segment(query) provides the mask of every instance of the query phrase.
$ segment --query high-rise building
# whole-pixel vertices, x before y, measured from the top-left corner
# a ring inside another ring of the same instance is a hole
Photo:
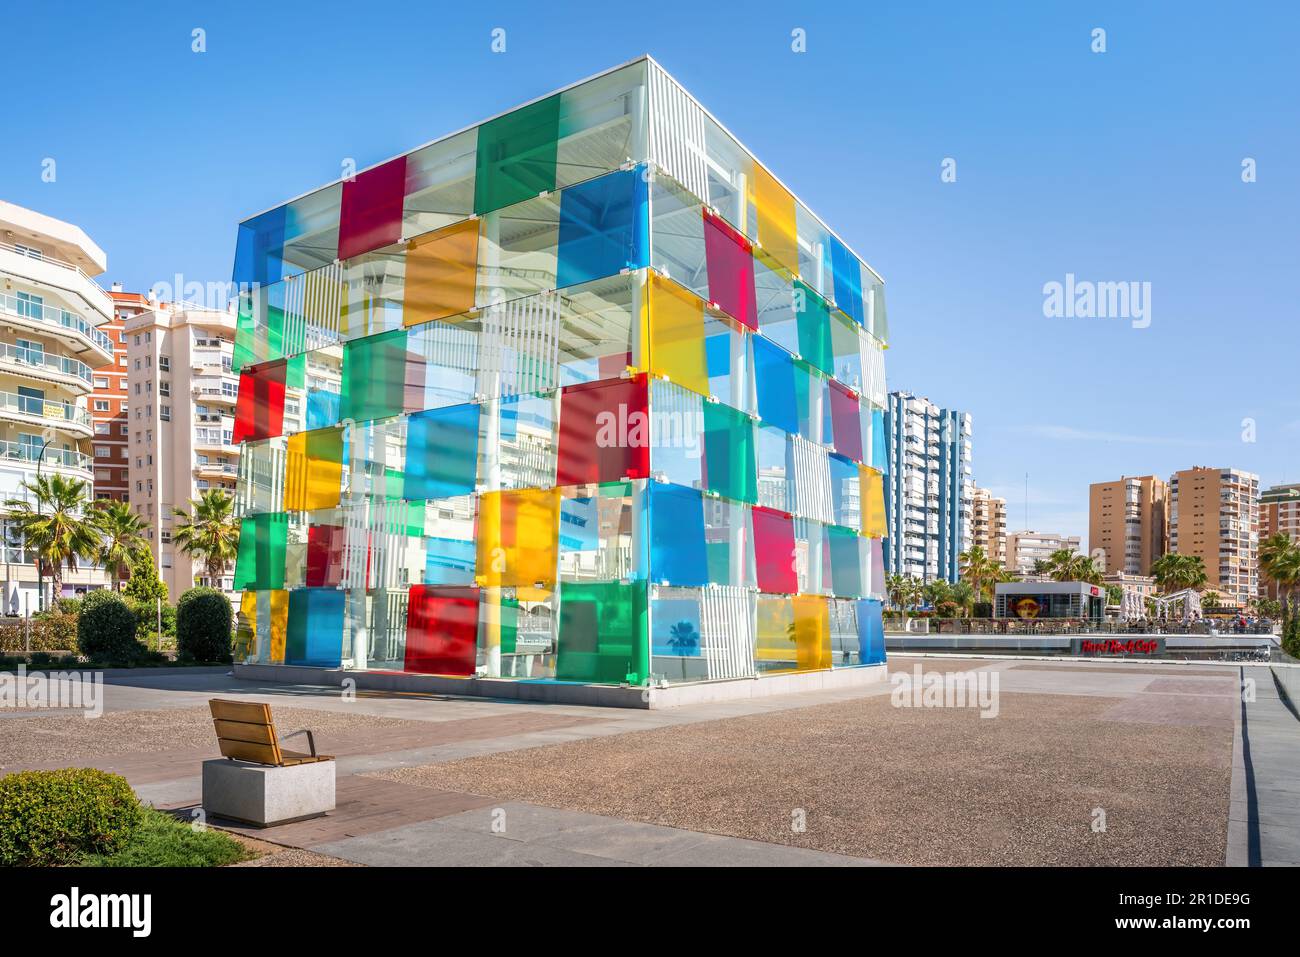
[[[112,361],[93,370],[94,388],[91,399],[94,428],[94,495],[96,500],[129,501],[128,416],[128,363],[125,339],[122,327],[125,320],[149,308],[150,304],[142,294],[124,292],[120,283],[113,283],[109,293],[114,309],[113,319],[99,328],[108,336],[114,351]]]
[[[1260,494],[1259,541],[1278,533],[1286,534],[1293,542],[1300,543],[1300,483],[1269,487]],[[1260,574],[1260,594],[1276,599],[1281,597],[1277,583],[1268,578],[1261,567]]]
[[[1036,575],[1035,564],[1040,561],[1045,561],[1055,552],[1062,549],[1067,549],[1073,552],[1079,551],[1081,541],[1080,537],[1051,532],[1042,532],[1031,530],[1021,530],[1008,533],[1007,540],[1007,554],[1005,567],[1010,571],[1023,577]]]
[[[112,361],[112,344],[99,327],[111,320],[114,309],[109,295],[91,278],[106,270],[106,255],[78,226],[0,200],[0,406],[0,500],[28,497],[22,484],[55,472],[93,484],[92,448],[93,422],[87,399],[94,389],[92,369]],[[12,525],[5,525],[3,540],[5,555],[3,612],[22,615],[38,607],[37,576],[33,561]],[[80,570],[63,572],[63,596],[72,596],[105,583],[102,570],[82,563]]]
[[[241,444],[238,486],[240,645],[263,662],[610,684],[708,680],[881,662],[885,311],[881,279],[657,64],[642,58],[254,216],[239,226],[234,279],[241,290],[233,354],[239,381],[233,440]]]
[[[231,312],[182,304],[157,304],[125,320],[123,330],[127,340],[129,421],[130,503],[145,522],[160,576],[174,600],[197,583],[231,590],[230,568],[216,581],[208,581],[203,565],[175,547],[172,538],[176,508],[188,510],[188,503],[210,488],[224,488],[233,498],[238,470],[238,449],[233,440],[233,418],[238,382],[232,370],[235,315]]]
[[[976,487],[973,491],[972,500],[972,517],[971,522],[972,534],[970,545],[983,548],[986,556],[1000,565],[1005,565],[1007,550],[1006,502],[1003,498],[993,496],[988,489]]]
[[[1097,558],[1099,550],[1104,554],[1104,572],[1147,576],[1152,564],[1166,552],[1168,520],[1167,511],[1168,486],[1162,479],[1149,475],[1091,484],[1090,489],[1089,554]]]
[[[959,575],[959,556],[971,542],[974,486],[971,476],[972,430],[970,414],[941,408],[928,400],[903,391],[890,392],[885,420],[889,465],[886,481],[886,508],[889,534],[884,552],[887,571],[914,576],[926,581],[938,578],[956,582]]]
[[[1207,577],[1206,590],[1216,592],[1224,602],[1243,606],[1258,596],[1259,483],[1256,475],[1235,469],[1196,467],[1174,473],[1169,482],[1169,552],[1201,556]]]

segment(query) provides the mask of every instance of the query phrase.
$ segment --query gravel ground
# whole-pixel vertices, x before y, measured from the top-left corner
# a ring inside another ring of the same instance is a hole
[[[272,851],[256,858],[230,865],[232,867],[359,867],[364,865],[302,849],[277,847]]]
[[[95,719],[87,719],[80,713],[0,719],[0,767],[60,761],[71,763],[114,755],[203,748],[217,749],[210,709],[205,705],[182,709],[106,712]],[[307,726],[316,733],[318,746],[324,747],[329,735],[371,729],[379,730],[412,727],[428,727],[426,723],[359,713],[318,710],[272,705],[272,715],[281,734]]]
[[[941,865],[1222,865],[1225,855],[1232,744],[1232,728],[1108,721],[1101,715],[1124,698],[1002,693],[1000,716],[982,720],[973,709],[893,708],[887,695],[770,714],[635,732],[420,767],[376,773],[407,784],[457,790],[640,821],[909,864]],[[1093,810],[1105,810],[1105,832],[1092,831]],[[791,821],[799,808],[806,814],[806,831],[794,832]]]

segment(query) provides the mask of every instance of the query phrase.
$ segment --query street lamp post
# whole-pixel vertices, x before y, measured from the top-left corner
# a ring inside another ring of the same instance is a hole
[[[37,569],[38,611],[45,611],[45,605],[43,587],[43,562],[41,557],[38,553],[36,565]],[[38,485],[41,477],[41,467],[44,455],[52,439],[47,437],[43,443],[37,459],[36,474]],[[39,493],[37,499],[37,515],[39,520],[42,514],[42,505]]]

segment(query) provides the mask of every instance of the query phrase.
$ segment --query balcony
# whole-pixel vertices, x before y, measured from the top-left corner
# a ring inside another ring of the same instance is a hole
[[[194,468],[195,475],[206,478],[235,478],[237,474],[237,467],[234,463],[214,462],[208,463],[197,463]]]
[[[20,423],[44,427],[48,426],[86,436],[91,436],[93,427],[90,413],[73,405],[55,400],[41,399],[0,391],[0,416]]]
[[[86,474],[77,477],[87,478],[92,474],[93,460],[89,455],[73,450],[68,450],[46,447],[42,456],[42,446],[8,441],[0,441],[0,459],[7,465],[17,465],[34,469],[39,465],[43,472],[52,468],[58,471],[73,471]]]
[[[233,385],[229,387],[195,383],[192,387],[192,394],[195,398],[209,403],[214,402],[228,403],[234,405],[237,400],[236,389]]]
[[[110,320],[114,313],[113,301],[109,295],[77,265],[37,253],[31,250],[0,242],[0,269],[33,282],[59,290],[65,294],[80,299],[90,311],[98,313],[104,322]]]
[[[113,346],[110,338],[85,320],[70,311],[21,299],[9,292],[0,292],[0,316],[18,326],[40,334],[55,335],[66,341],[73,350],[83,354],[89,352],[95,366],[105,365],[113,361]]]
[[[0,369],[6,369],[24,375],[45,379],[73,389],[89,392],[93,389],[93,379],[91,367],[75,358],[57,355],[0,342]]]

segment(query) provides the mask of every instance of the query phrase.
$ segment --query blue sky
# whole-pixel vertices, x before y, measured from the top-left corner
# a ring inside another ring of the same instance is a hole
[[[1085,535],[1088,483],[1199,465],[1249,468],[1266,484],[1300,480],[1299,308],[1292,284],[1300,249],[1300,72],[1294,68],[1300,18],[1292,4],[1108,3],[658,3],[648,6],[601,3],[374,4],[235,1],[221,4],[22,4],[6,12],[7,138],[0,155],[0,197],[78,223],[107,251],[111,279],[137,291],[171,279],[228,280],[239,219],[338,177],[344,156],[363,167],[645,52],[653,54],[886,278],[892,337],[887,363],[890,384],[973,413],[976,480],[1008,498],[1011,528],[1024,526],[1026,471],[1030,526]],[[1150,326],[1122,319],[1044,317],[1044,283],[1078,280],[1151,283]],[[490,52],[491,30],[506,29],[506,53]],[[791,52],[791,30],[806,30],[807,53]],[[194,28],[206,30],[207,52],[191,52]],[[1106,53],[1092,53],[1094,28],[1106,30]],[[45,158],[58,162],[55,183],[40,179]],[[956,182],[940,181],[945,158],[956,160]],[[1256,162],[1257,182],[1242,183],[1242,161]],[[1245,419],[1254,421],[1254,441],[1242,441]]]

